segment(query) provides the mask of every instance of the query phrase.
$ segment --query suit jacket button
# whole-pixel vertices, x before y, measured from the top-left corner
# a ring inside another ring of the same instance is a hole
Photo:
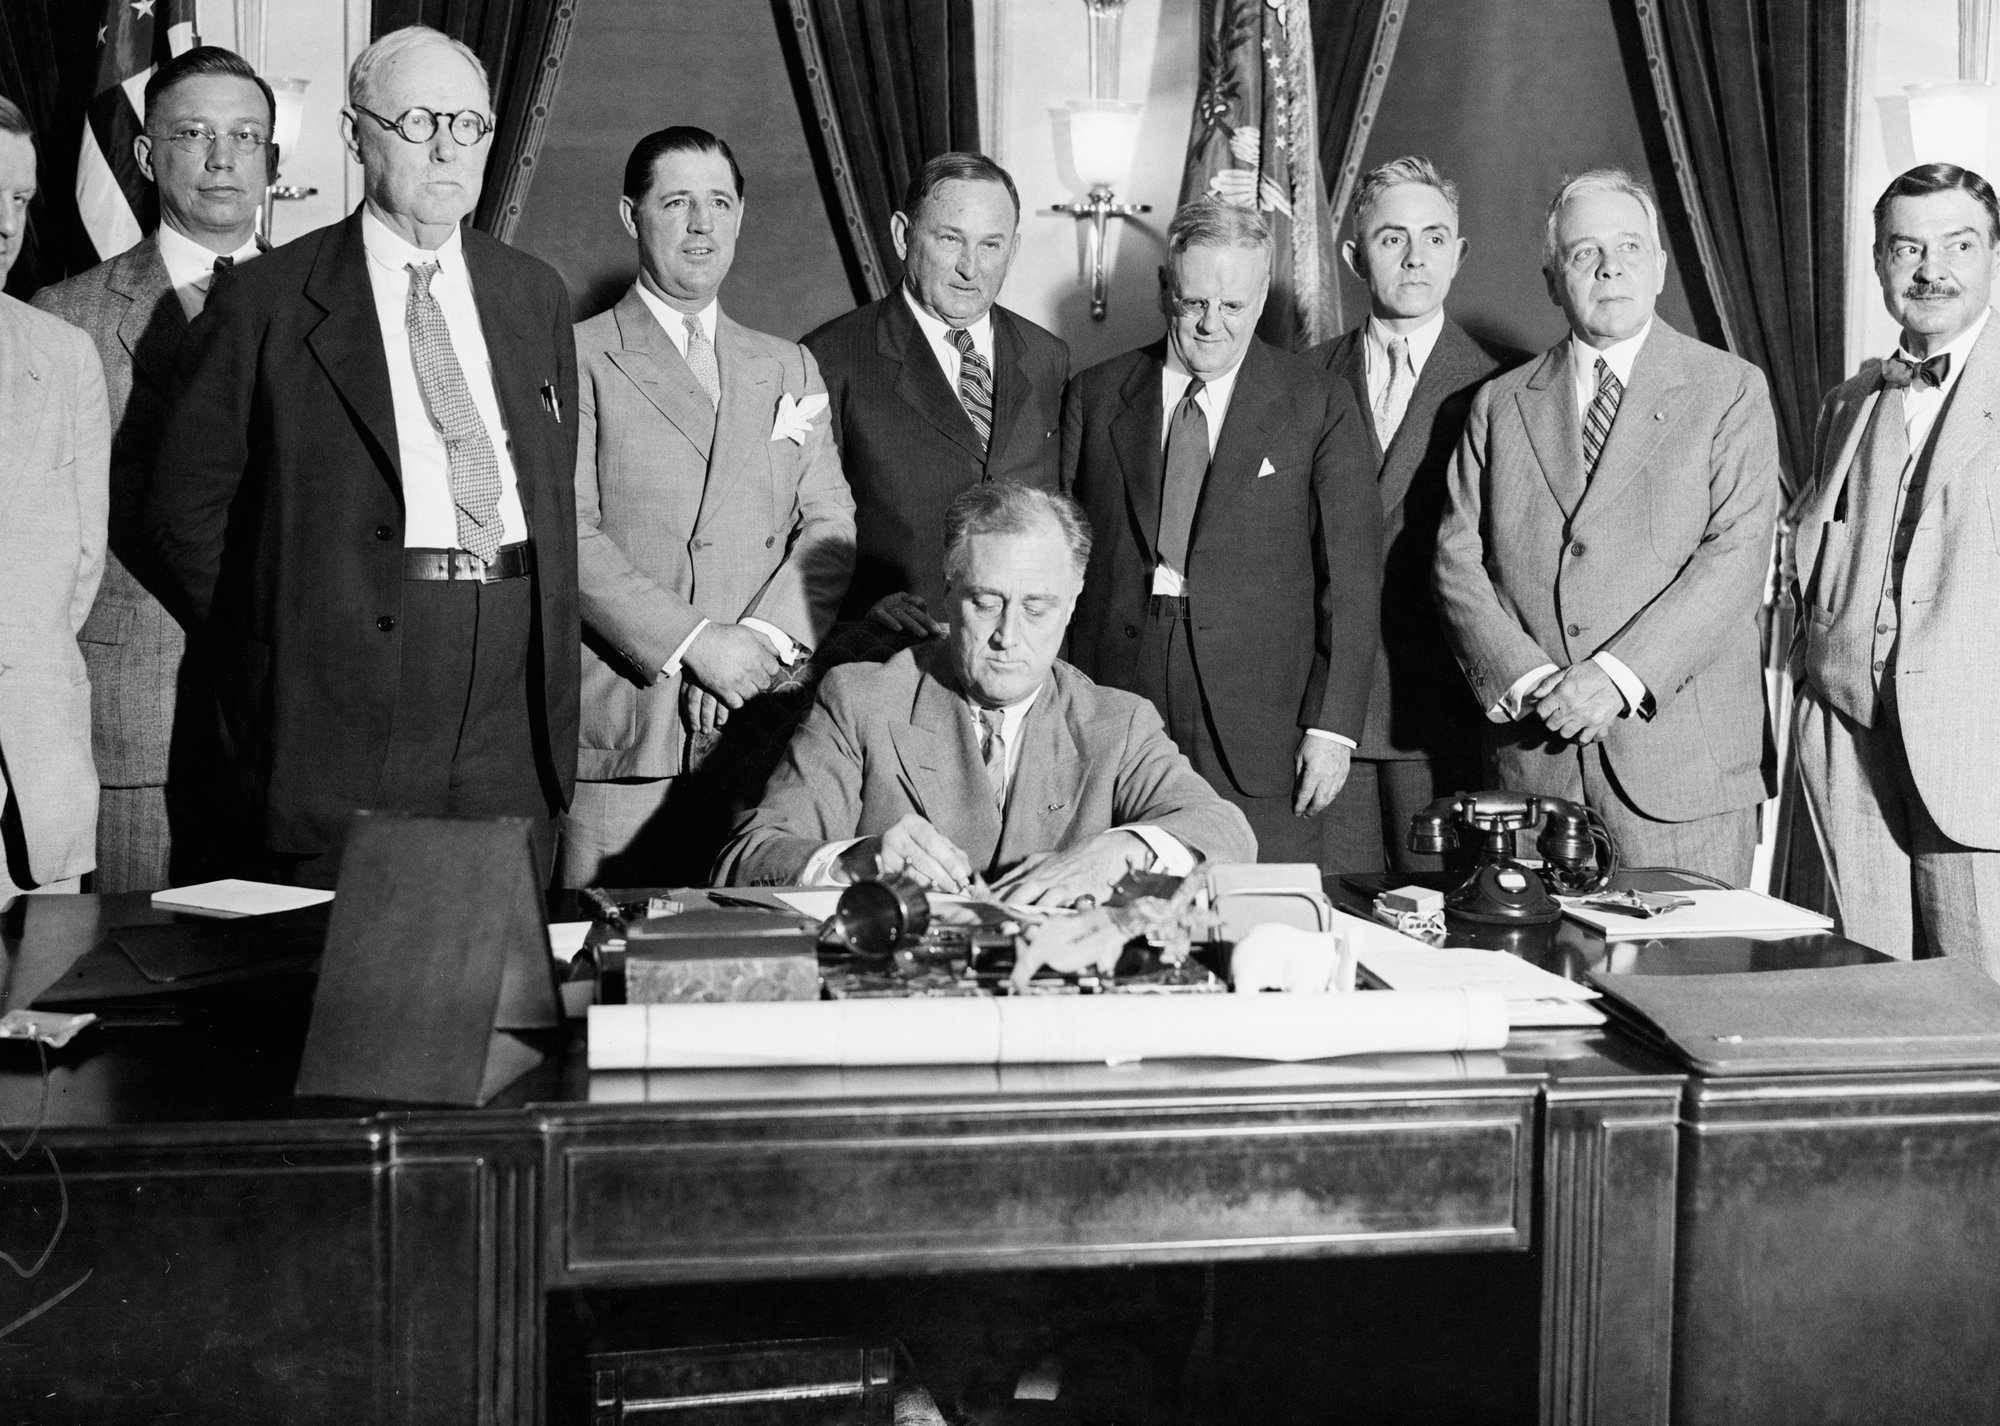
[[[1570,637],[1576,637],[1580,635],[1581,629],[1579,625],[1572,623],[1567,626],[1567,632]]]
[[[1574,542],[1571,547],[1570,552],[1574,557],[1581,558],[1586,552],[1586,548],[1585,543],[1579,540]]]
[[[392,538],[394,531],[390,525],[385,524],[376,526],[373,532],[374,538],[379,541],[387,541]]]
[[[689,547],[691,551],[698,551],[705,547],[705,541],[698,539],[694,539],[690,541]]]
[[[764,545],[767,549],[773,547],[775,543],[775,535],[767,535]]]
[[[377,629],[383,632],[390,632],[395,629],[397,622],[393,616],[383,615],[375,621]]]
[[[1124,627],[1124,632],[1127,637],[1137,637],[1139,633],[1139,628],[1135,625],[1129,624]]]

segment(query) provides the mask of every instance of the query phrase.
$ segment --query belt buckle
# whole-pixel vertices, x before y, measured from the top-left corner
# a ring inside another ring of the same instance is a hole
[[[481,560],[477,555],[467,551],[467,559],[472,567],[467,577],[484,584],[495,582],[494,561]]]

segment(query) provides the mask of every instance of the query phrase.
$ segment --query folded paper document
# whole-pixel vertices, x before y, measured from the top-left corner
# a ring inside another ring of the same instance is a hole
[[[262,915],[294,910],[330,902],[335,894],[329,891],[231,878],[153,892],[150,900],[155,907],[225,917]]]
[[[1751,890],[1704,890],[1677,891],[1674,896],[1690,901],[1690,905],[1650,915],[1611,907],[1589,905],[1585,898],[1561,898],[1564,915],[1602,933],[1608,939],[1772,934],[1814,934],[1832,930],[1831,918]]]

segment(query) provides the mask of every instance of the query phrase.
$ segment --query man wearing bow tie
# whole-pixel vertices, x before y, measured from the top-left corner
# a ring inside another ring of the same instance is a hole
[[[799,344],[747,329],[721,312],[717,294],[731,266],[744,211],[744,180],[728,144],[702,128],[672,127],[642,137],[629,157],[618,213],[638,245],[639,279],[612,310],[578,325],[580,590],[586,631],[578,787],[563,826],[562,877],[565,886],[701,883],[729,828],[725,791],[694,775],[695,738],[709,736],[826,635],[847,585],[854,558],[854,506],[832,437],[825,388],[812,354]]]
[[[96,891],[157,889],[227,870],[217,859],[228,823],[214,803],[217,775],[209,694],[178,623],[152,592],[163,584],[152,566],[144,521],[147,482],[164,415],[165,390],[175,349],[221,272],[257,256],[256,218],[267,184],[276,176],[275,101],[268,86],[243,59],[227,49],[201,45],[159,67],[145,85],[146,132],[135,140],[135,160],[157,188],[159,228],[124,252],[36,295],[33,304],[89,332],[104,364],[113,431],[109,552],[96,602],[78,639],[91,672],[93,746],[101,788]]]
[[[179,350],[148,506],[155,548],[181,602],[209,644],[244,824],[262,842],[265,876],[332,886],[355,810],[527,818],[546,875],[575,771],[580,631],[576,604],[574,340],[566,288],[551,267],[460,224],[477,205],[495,122],[483,66],[471,49],[435,30],[413,25],[380,37],[354,60],[342,129],[362,171],[365,201],[350,217],[274,250],[217,282]]]
[[[1899,351],[1833,390],[1820,411],[1815,482],[1801,495],[1797,545],[1796,748],[1806,801],[1828,868],[1841,932],[1893,955],[1977,955],[1989,974],[2000,976],[2000,809],[1992,794],[1994,753],[2000,746],[2000,512],[2000,334],[1990,322],[1989,300],[2000,259],[2000,203],[1985,178],[1952,165],[1931,163],[1895,178],[1874,208],[1875,262],[1887,308],[1903,327]]]
[[[1455,460],[1434,573],[1446,634],[1483,710],[1502,787],[1583,801],[1604,818],[1627,864],[1684,867],[1741,887],[1751,878],[1759,805],[1771,790],[1770,737],[1762,687],[1760,612],[1771,548],[1778,470],[1775,423],[1764,376],[1748,363],[1679,334],[1654,314],[1666,266],[1652,194],[1620,170],[1599,170],[1568,180],[1548,208],[1543,270],[1551,300],[1566,312],[1570,333],[1539,360],[1495,378],[1476,395]]]

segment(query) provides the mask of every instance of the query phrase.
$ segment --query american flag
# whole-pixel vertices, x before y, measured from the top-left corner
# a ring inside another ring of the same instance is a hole
[[[154,191],[139,169],[133,142],[144,127],[144,85],[159,65],[196,44],[196,0],[107,0],[104,22],[98,34],[99,62],[93,94],[87,107],[76,181],[76,196],[82,221],[101,261],[132,247],[158,221]]]

